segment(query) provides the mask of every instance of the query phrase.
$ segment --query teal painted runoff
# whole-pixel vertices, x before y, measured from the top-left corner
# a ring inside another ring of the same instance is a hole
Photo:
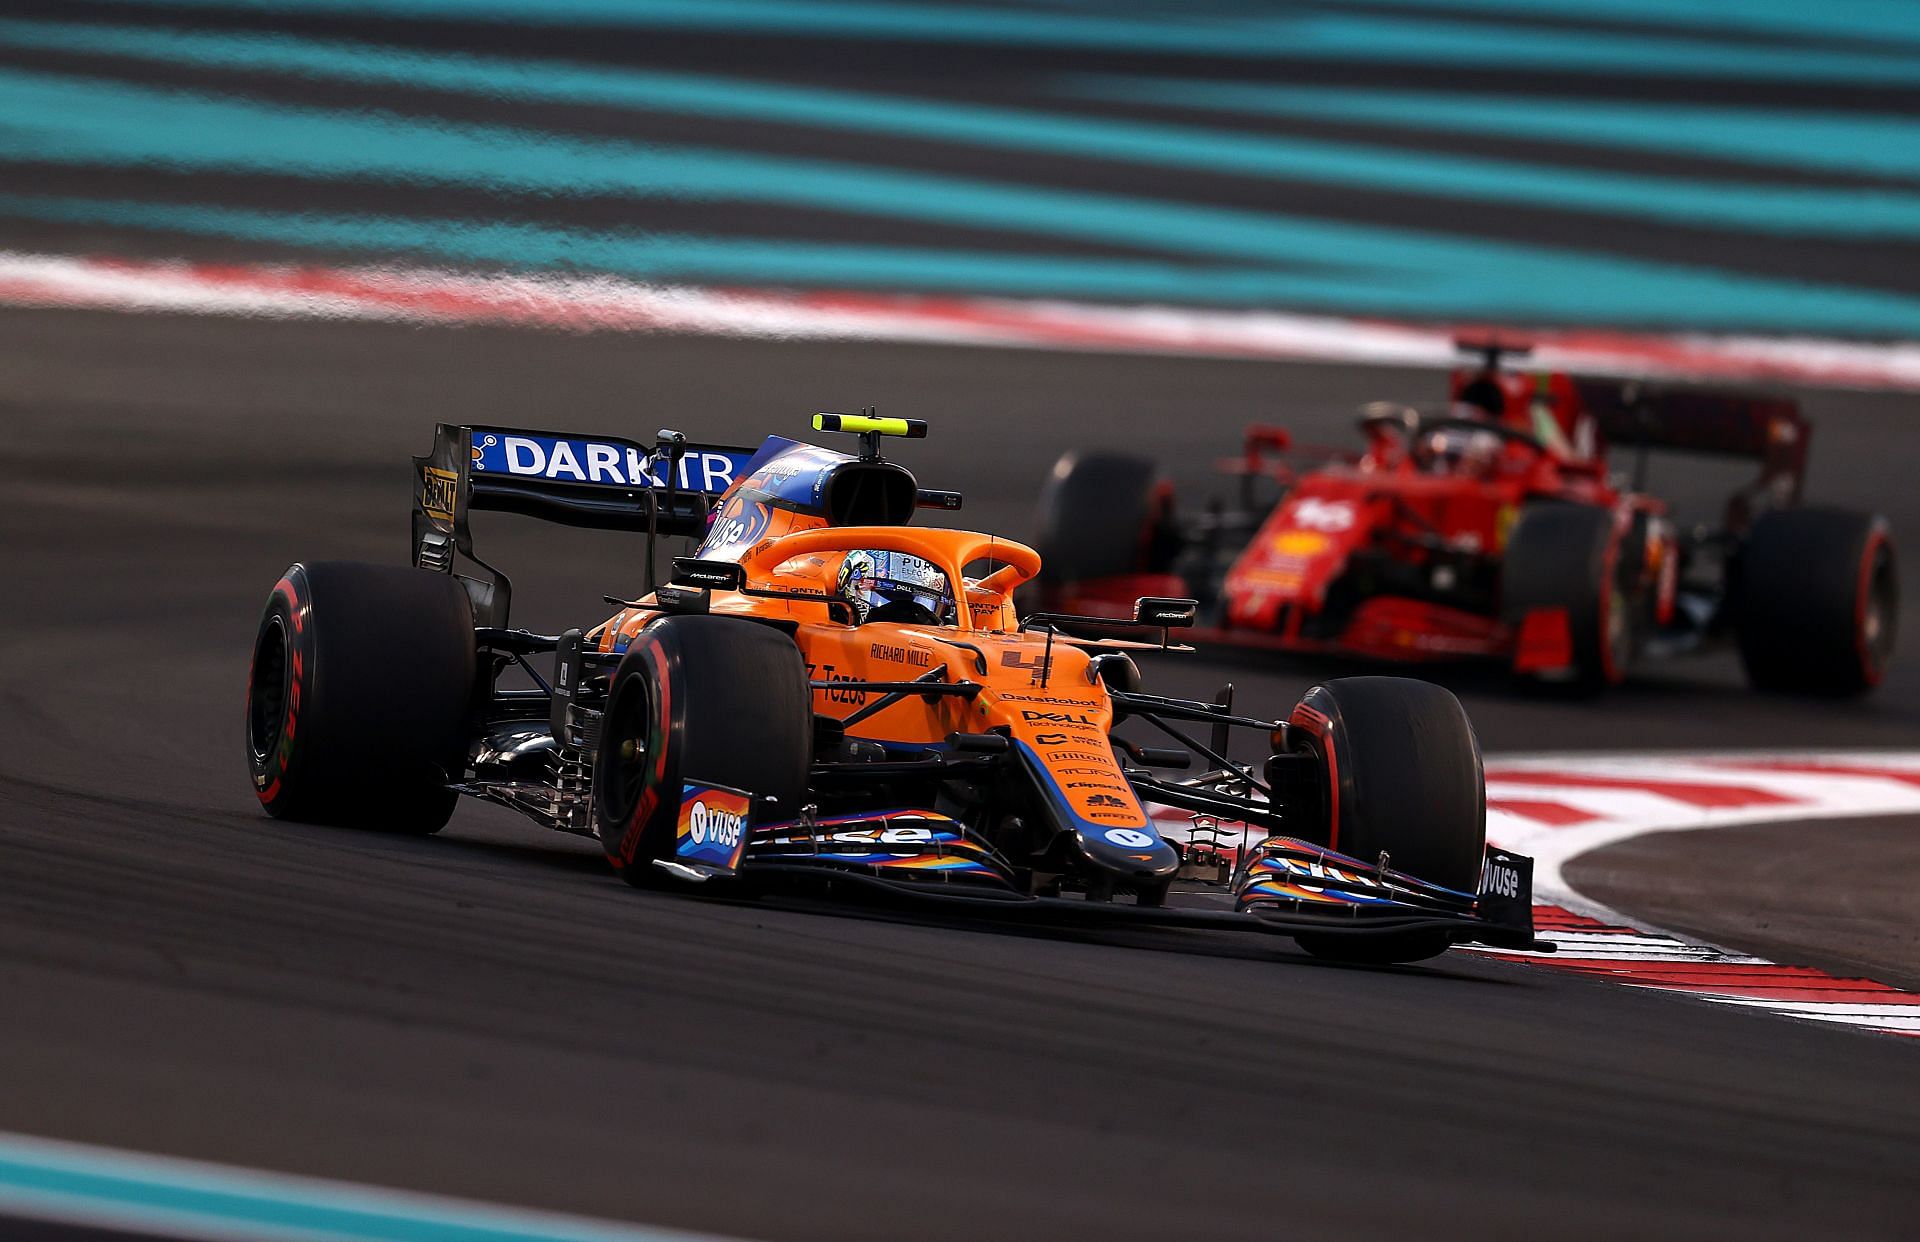
[[[1165,6],[1174,16],[1132,17],[981,5],[882,3],[874,0],[299,0],[198,0],[194,7],[358,15],[394,18],[704,30],[843,38],[908,39],[1251,58],[1330,59],[1366,63],[1495,66],[1528,61],[1561,72],[1652,73],[1887,84],[1920,82],[1920,58],[1877,50],[1851,50],[1563,28],[1412,18],[1402,14],[1313,10],[1283,15],[1197,13],[1181,6]],[[162,9],[176,0],[129,0]]]
[[[1793,168],[1900,177],[1920,176],[1920,117],[1875,112],[1798,110],[1717,105],[1427,91],[1408,91],[1106,76],[1073,76],[1060,80],[1062,94],[1135,103],[1150,103],[1243,114],[1366,122],[1424,130],[1556,141],[1596,147],[1647,150]],[[1829,190],[1836,199],[1852,191]]]
[[[721,1242],[708,1235],[586,1219],[146,1155],[17,1135],[0,1134],[0,1213],[84,1225],[256,1242]]]
[[[1698,227],[1815,236],[1920,239],[1920,194],[1653,176],[1422,151],[1406,147],[1248,134],[1202,128],[764,83],[705,75],[598,68],[564,62],[430,55],[363,44],[312,43],[275,36],[184,33],[152,29],[0,20],[0,44],[324,76],[347,80],[443,89],[499,97],[565,101],[785,124],[813,125],[895,136],[1278,180],[1339,184],[1383,191],[1645,219]]]

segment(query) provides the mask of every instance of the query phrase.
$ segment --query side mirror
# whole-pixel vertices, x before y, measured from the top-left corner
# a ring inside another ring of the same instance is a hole
[[[1197,600],[1171,597],[1141,597],[1136,600],[1133,620],[1136,625],[1166,628],[1192,628],[1197,622],[1199,605]]]
[[[710,560],[688,557],[674,557],[672,563],[673,583],[712,590],[739,591],[745,587],[747,579],[744,567],[733,561]]]

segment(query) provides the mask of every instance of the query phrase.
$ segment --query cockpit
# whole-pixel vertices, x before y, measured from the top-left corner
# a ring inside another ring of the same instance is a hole
[[[940,625],[953,624],[957,610],[954,590],[945,572],[930,561],[907,552],[872,549],[853,549],[846,553],[837,574],[835,594],[850,607],[856,625],[871,621]]]

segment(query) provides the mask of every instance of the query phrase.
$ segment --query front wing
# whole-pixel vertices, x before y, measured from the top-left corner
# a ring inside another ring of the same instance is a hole
[[[756,827],[748,834],[736,868],[739,876],[839,878],[896,897],[993,909],[996,917],[1127,923],[1294,934],[1373,936],[1428,930],[1446,931],[1458,943],[1474,942],[1507,949],[1551,951],[1551,943],[1535,939],[1531,908],[1531,859],[1489,846],[1477,893],[1451,890],[1294,839],[1270,836],[1229,866],[1215,882],[1178,882],[1162,906],[1032,896],[1017,888],[1014,872],[988,843],[957,820],[935,812],[904,808]]]

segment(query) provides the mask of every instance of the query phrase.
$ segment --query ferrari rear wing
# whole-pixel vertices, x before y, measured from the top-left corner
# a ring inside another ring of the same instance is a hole
[[[577,435],[498,427],[439,424],[428,455],[414,457],[415,483],[411,517],[411,558],[417,567],[459,575],[470,589],[478,625],[504,626],[511,592],[507,577],[474,556],[468,518],[473,511],[503,511],[576,527],[644,532],[650,536],[703,537],[714,501],[744,473],[754,449],[690,442],[678,432],[663,431],[651,446],[617,437]],[[456,573],[462,558],[483,573]]]
[[[1761,464],[1761,476],[1754,488],[1770,492],[1777,503],[1797,502],[1804,479],[1811,429],[1794,398],[1774,393],[1617,379],[1576,377],[1574,383],[1585,411],[1593,417],[1604,440],[1612,446],[1691,452],[1752,460]]]

